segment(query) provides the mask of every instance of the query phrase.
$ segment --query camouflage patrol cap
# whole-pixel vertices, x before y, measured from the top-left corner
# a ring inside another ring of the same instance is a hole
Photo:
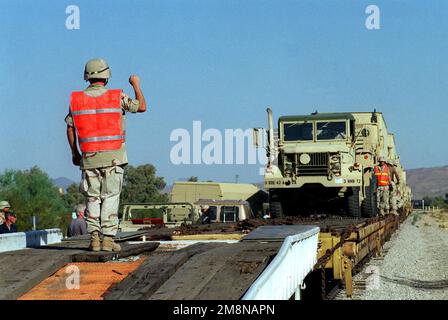
[[[105,60],[100,58],[96,58],[88,61],[85,66],[84,75],[84,80],[88,81],[90,79],[109,79],[111,76],[111,72],[107,62]]]
[[[3,210],[5,208],[9,208],[11,207],[8,201],[1,201],[0,204],[0,210]]]

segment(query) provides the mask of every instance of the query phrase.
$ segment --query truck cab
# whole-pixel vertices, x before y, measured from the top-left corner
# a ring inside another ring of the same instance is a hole
[[[165,227],[172,228],[190,224],[199,224],[201,215],[201,206],[209,206],[211,223],[234,223],[246,219],[255,218],[249,202],[242,200],[225,200],[201,199],[194,203],[183,202],[173,203],[151,203],[129,204],[123,205],[123,212],[121,216],[119,227],[119,231],[125,232],[130,231],[137,231],[157,227]]]
[[[281,183],[290,188],[299,188],[307,184],[319,183],[326,187],[343,186],[351,186],[360,178],[355,159],[355,151],[352,146],[354,117],[349,114],[314,114],[310,116],[288,116],[279,118],[278,165],[283,180],[280,181],[266,174],[265,187],[274,184]]]
[[[185,202],[181,202],[177,203],[148,203],[126,204],[123,205],[123,212],[120,219],[119,227],[119,231],[125,232],[128,231],[135,231],[162,226],[172,228],[177,227],[183,224],[192,224],[198,218],[198,208],[193,204]],[[175,209],[179,210],[180,214],[172,214]]]
[[[201,199],[194,204],[200,208],[204,206],[208,206],[209,210],[210,220],[211,223],[233,223],[255,217],[248,201],[238,200],[221,200],[205,199]]]

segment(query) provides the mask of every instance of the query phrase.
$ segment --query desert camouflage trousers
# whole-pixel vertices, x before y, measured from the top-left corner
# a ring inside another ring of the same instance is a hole
[[[403,200],[398,189],[396,185],[397,184],[393,182],[391,183],[390,198],[390,203],[391,213],[394,214],[398,214],[398,209],[403,207]]]
[[[389,201],[389,186],[379,186],[377,189],[377,206],[379,210],[381,215],[385,215],[389,213],[390,206]]]
[[[89,169],[82,170],[82,179],[80,185],[80,192],[86,196],[86,211],[87,231],[90,233],[97,231],[107,236],[114,236],[117,232],[119,223],[118,214],[120,194],[122,189],[124,168],[118,166],[110,166],[112,167]]]

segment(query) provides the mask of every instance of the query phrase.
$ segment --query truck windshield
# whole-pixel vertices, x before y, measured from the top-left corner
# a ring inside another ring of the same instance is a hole
[[[316,125],[316,131],[317,129],[316,136],[317,134],[316,139],[319,140],[345,140],[347,137],[346,123],[345,121],[342,121],[338,122],[317,122]]]
[[[306,141],[313,140],[313,127],[312,122],[308,122],[310,123],[284,123],[283,125],[284,137],[284,141]]]
[[[237,222],[238,220],[238,216],[239,208],[235,206],[225,206],[221,207],[220,217],[220,221],[223,222]]]

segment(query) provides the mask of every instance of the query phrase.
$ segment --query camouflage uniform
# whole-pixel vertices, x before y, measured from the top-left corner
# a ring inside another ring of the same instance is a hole
[[[83,153],[81,162],[82,178],[80,185],[80,190],[87,198],[86,209],[87,232],[91,233],[97,231],[107,236],[114,236],[118,229],[118,211],[120,194],[122,190],[124,167],[128,162],[125,143],[123,143],[121,149],[111,151],[88,153]],[[125,131],[125,112],[136,113],[139,107],[139,101],[131,98],[122,92],[121,101],[121,106],[123,111],[122,118],[122,127]],[[103,95],[108,89],[100,85],[91,85],[84,90],[87,95],[95,97]],[[65,119],[66,125],[73,126],[73,119],[70,112]]]
[[[384,216],[385,215],[389,212],[390,207],[389,202],[389,186],[378,186],[377,191],[377,200],[378,208],[380,212],[380,214]]]
[[[391,195],[390,199],[391,213],[397,215],[398,215],[398,209],[399,209],[403,208],[404,204],[404,200],[399,189],[398,188],[398,184],[394,182],[392,182],[391,187],[391,192],[390,190]]]
[[[397,214],[398,208],[398,189],[396,183],[392,181],[391,183],[390,190],[390,209],[392,214]]]
[[[390,213],[396,215],[398,215],[398,209],[400,208],[399,204],[401,200],[400,194],[398,188],[399,182],[399,178],[398,173],[393,163],[389,166],[391,182],[390,187]]]

